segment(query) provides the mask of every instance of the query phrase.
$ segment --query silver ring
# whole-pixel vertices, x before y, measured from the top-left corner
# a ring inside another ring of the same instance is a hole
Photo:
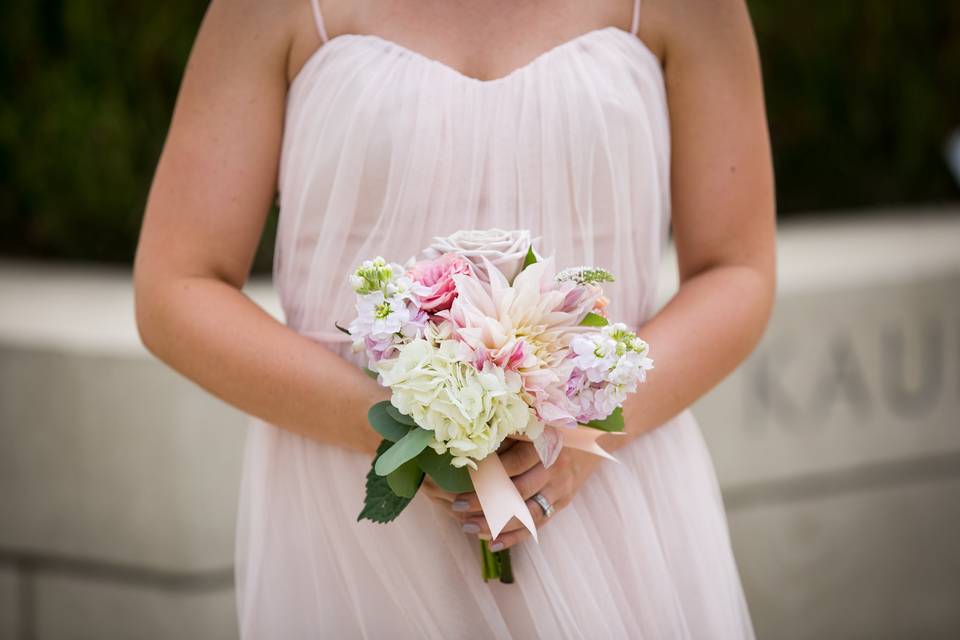
[[[555,510],[553,506],[543,495],[538,492],[533,495],[532,498],[540,506],[543,511],[545,517],[549,518],[554,514]]]

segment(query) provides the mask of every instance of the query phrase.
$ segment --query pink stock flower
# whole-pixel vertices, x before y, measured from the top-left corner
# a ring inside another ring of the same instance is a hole
[[[358,343],[365,349],[368,356],[369,368],[375,369],[377,363],[383,360],[392,358],[397,355],[399,346],[411,339],[423,337],[429,317],[425,311],[416,308],[414,302],[409,302],[410,318],[401,328],[399,332],[383,337],[375,337],[369,334],[362,337]]]
[[[457,293],[455,282],[452,276],[460,274],[467,275],[472,275],[472,268],[469,262],[457,254],[449,253],[433,259],[423,260],[414,264],[407,272],[412,279],[429,288],[429,293],[420,296],[420,308],[430,313],[434,313],[450,308]]]

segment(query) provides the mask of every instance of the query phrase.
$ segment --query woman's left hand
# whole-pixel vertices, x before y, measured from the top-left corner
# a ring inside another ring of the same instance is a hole
[[[574,495],[603,459],[599,456],[572,448],[564,448],[551,466],[546,469],[540,461],[529,469],[511,478],[530,511],[538,531],[549,520],[537,502],[531,498],[539,492],[555,509],[554,515],[570,503]],[[454,516],[459,519],[465,532],[476,534],[481,538],[490,539],[490,531],[481,509],[477,494],[471,492],[455,495],[451,506]],[[530,532],[514,516],[505,526],[497,538],[491,542],[491,550],[496,551],[508,548],[530,537]],[[518,441],[510,447],[529,447],[536,454],[532,444],[528,441]]]

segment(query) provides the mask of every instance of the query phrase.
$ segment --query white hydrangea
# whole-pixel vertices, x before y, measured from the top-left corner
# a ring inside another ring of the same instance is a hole
[[[392,389],[391,403],[400,411],[410,416],[422,427],[435,433],[429,445],[439,454],[451,452],[453,466],[477,468],[476,462],[496,450],[508,435],[525,434],[532,438],[538,436],[542,427],[520,395],[521,379],[516,372],[507,371],[488,363],[479,371],[462,357],[462,344],[455,340],[443,339],[436,343],[419,337],[399,347],[397,357],[380,361],[377,365],[381,383]]]

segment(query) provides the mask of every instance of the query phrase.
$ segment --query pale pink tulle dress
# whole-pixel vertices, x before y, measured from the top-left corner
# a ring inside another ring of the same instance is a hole
[[[345,277],[361,260],[378,255],[401,263],[429,244],[431,237],[471,228],[531,229],[542,253],[556,255],[559,266],[598,265],[619,275],[609,290],[611,316],[639,326],[653,311],[657,273],[669,223],[669,130],[664,81],[658,59],[637,36],[637,2],[631,31],[612,26],[588,31],[551,49],[507,75],[491,81],[478,80],[394,42],[374,35],[344,34],[328,40],[318,6],[313,7],[323,45],[308,60],[289,90],[280,171],[280,217],[273,277],[290,327],[323,341],[344,358],[363,364],[333,327],[350,319],[354,297]],[[752,638],[753,631],[730,545],[722,501],[709,453],[691,413],[684,413],[615,453],[622,463],[604,462],[567,507],[541,529],[540,544],[528,540],[512,550],[516,584],[481,581],[477,542],[422,493],[389,526],[357,521],[370,457],[311,441],[251,418],[241,493],[237,550],[237,597],[243,638],[649,638]]]

